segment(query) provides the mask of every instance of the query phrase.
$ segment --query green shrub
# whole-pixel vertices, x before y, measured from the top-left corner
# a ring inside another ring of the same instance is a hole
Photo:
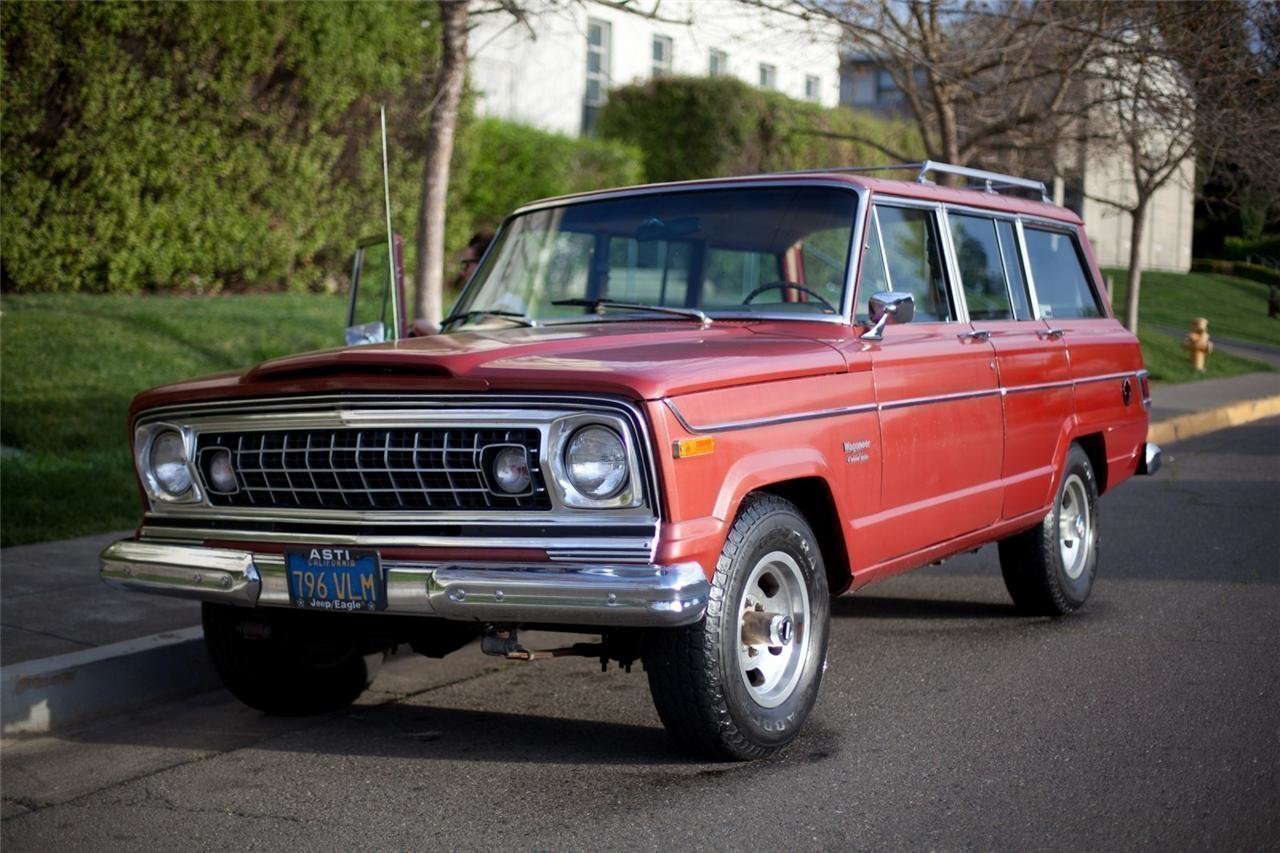
[[[494,229],[514,208],[533,200],[572,193],[637,183],[643,179],[640,155],[635,148],[614,141],[574,138],[499,119],[487,118],[474,121],[462,132],[456,150],[456,204],[451,207],[450,216],[465,216],[473,229]]]
[[[664,77],[614,89],[600,115],[598,128],[601,137],[633,144],[642,152],[645,175],[649,181],[668,181],[796,169],[883,163],[891,159],[873,144],[852,139],[872,140],[911,159],[923,159],[923,148],[916,132],[906,122],[889,120],[843,108],[829,109],[752,87],[734,78]]]
[[[1247,279],[1269,285],[1280,286],[1280,271],[1259,264],[1219,259],[1194,259],[1192,263],[1192,270],[1198,272],[1208,272],[1234,276]]]
[[[6,207],[0,225],[0,278],[6,291],[207,291],[243,285],[313,287],[344,266],[353,241],[382,222],[380,155],[377,143],[377,104],[386,102],[395,139],[392,158],[397,212],[411,223],[416,210],[421,158],[415,154],[437,54],[434,5],[423,3],[8,3],[1,5],[3,137],[0,155]]]
[[[1280,260],[1280,235],[1269,234],[1257,239],[1249,239],[1238,236],[1229,236],[1224,239],[1223,257],[1231,260],[1244,261],[1251,255],[1264,255]]]

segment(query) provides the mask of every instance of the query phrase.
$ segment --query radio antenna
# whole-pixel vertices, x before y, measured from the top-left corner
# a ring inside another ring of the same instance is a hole
[[[396,277],[396,258],[391,216],[389,184],[388,153],[385,106],[380,106],[380,113],[382,154],[382,165],[384,184],[384,202],[388,251],[388,293],[392,306],[392,339],[399,339],[402,327]]]

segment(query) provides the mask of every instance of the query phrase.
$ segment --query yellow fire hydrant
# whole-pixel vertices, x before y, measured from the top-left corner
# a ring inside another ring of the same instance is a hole
[[[1183,348],[1189,351],[1193,367],[1198,372],[1203,372],[1205,368],[1206,357],[1213,349],[1213,344],[1208,331],[1208,318],[1199,317],[1193,319],[1190,326],[1190,331],[1186,334],[1183,344]]]

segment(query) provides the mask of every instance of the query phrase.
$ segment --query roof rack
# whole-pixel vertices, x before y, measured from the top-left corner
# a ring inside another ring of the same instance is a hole
[[[825,172],[864,173],[883,171],[917,171],[916,183],[933,184],[926,176],[932,172],[968,178],[972,182],[965,187],[995,193],[1002,189],[1030,190],[1036,192],[1041,200],[1047,203],[1052,203],[1044,182],[928,160],[923,162],[861,167],[839,167],[820,169],[798,170],[798,173],[821,173]]]

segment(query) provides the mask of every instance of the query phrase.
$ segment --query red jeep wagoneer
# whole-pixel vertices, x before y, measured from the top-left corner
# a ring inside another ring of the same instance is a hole
[[[343,707],[361,693],[394,643],[438,658],[479,637],[487,653],[530,659],[516,632],[532,626],[601,636],[573,651],[645,668],[660,718],[681,745],[732,759],[764,756],[792,740],[814,703],[824,668],[831,595],[994,541],[1011,598],[1027,612],[1064,615],[1085,604],[1097,571],[1098,497],[1134,474],[1155,472],[1160,450],[1146,442],[1150,393],[1136,338],[1112,317],[1080,219],[1044,201],[1040,183],[926,162],[915,182],[880,179],[858,170],[779,174],[606,191],[528,204],[507,218],[439,334],[406,338],[397,241],[377,240],[359,249],[348,330],[349,347],[270,360],[251,369],[153,389],[135,398],[130,418],[145,514],[137,533],[102,554],[102,578],[119,587],[202,599],[207,646],[227,687],[247,704],[270,713],[305,713]],[[967,189],[942,188],[924,179],[937,172],[977,182]]]

